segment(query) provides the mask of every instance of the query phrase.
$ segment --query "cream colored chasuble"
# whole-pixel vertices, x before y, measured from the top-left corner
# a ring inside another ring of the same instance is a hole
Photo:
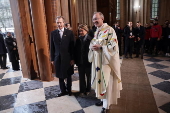
[[[92,84],[92,88],[95,89],[96,95],[97,98],[102,99],[107,99],[109,108],[110,104],[117,104],[117,98],[120,98],[120,90],[122,90],[121,76],[120,69],[119,51],[117,37],[115,32],[113,28],[104,23],[100,28],[99,27],[95,33],[95,35],[90,44],[90,48],[88,56],[89,60],[89,62],[92,62],[92,71],[91,73],[92,77],[91,82]],[[98,51],[94,51],[91,49],[94,44],[98,44],[102,45],[102,50]]]

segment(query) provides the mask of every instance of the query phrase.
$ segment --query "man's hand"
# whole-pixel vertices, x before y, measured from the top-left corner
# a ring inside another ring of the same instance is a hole
[[[51,61],[51,64],[54,65],[54,61]]]
[[[100,50],[100,46],[101,48],[102,46],[98,44],[96,46],[95,44],[92,48],[92,50],[96,51]]]
[[[160,41],[160,38],[158,38],[157,41]]]
[[[138,41],[140,41],[140,38],[138,36]]]
[[[16,50],[16,48],[13,48],[13,50]]]
[[[71,66],[75,65],[74,64],[74,60],[71,60],[70,63]]]

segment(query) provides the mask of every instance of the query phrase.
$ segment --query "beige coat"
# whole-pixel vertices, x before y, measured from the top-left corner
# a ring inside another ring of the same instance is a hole
[[[115,32],[113,28],[104,23],[100,28],[98,28],[93,39],[90,44],[90,49],[88,57],[89,57],[89,62],[92,62],[92,71],[91,76],[92,74],[92,79],[91,84],[92,82],[92,88],[95,89],[96,95],[97,98],[102,99],[107,99],[108,103],[108,109],[111,104],[117,104],[117,98],[120,98],[120,90],[122,90],[121,76],[120,69],[119,51],[117,37]],[[94,44],[99,44],[102,46],[102,50],[98,51],[94,51],[91,49]]]

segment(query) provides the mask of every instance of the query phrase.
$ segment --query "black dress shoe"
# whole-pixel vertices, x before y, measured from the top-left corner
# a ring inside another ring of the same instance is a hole
[[[72,96],[72,92],[68,92],[68,95],[71,96]]]
[[[139,58],[139,56],[135,56],[134,58]]]
[[[1,69],[10,69],[8,67],[4,67]]]
[[[101,113],[107,113],[105,108],[102,108]]]
[[[66,92],[64,93],[60,93],[56,96],[59,97],[69,94]]]
[[[103,105],[103,101],[101,101],[95,104],[97,106],[102,106]]]

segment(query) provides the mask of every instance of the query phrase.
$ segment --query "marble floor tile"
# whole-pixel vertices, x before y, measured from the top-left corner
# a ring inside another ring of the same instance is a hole
[[[164,61],[156,58],[148,58],[150,59],[145,59],[146,61],[155,62],[155,63],[158,62]]]
[[[1,96],[0,99],[0,111],[12,108],[14,107],[14,104],[16,100],[17,94],[13,94],[11,95]]]
[[[42,87],[41,89],[37,89],[24,92],[18,93],[17,98],[15,105],[15,107],[21,106],[27,104],[36,103],[34,102],[44,101],[45,99],[44,90]]]
[[[170,68],[170,62],[166,61],[161,61],[163,62],[158,62],[158,64],[165,65],[165,66],[169,66]]]
[[[22,92],[31,90],[43,88],[43,83],[37,80],[38,81],[35,80],[30,81],[21,83],[19,88],[19,92]]]
[[[168,113],[162,110],[163,109],[158,108],[159,113]]]
[[[0,113],[13,113],[14,108],[9,108],[11,109],[8,109],[0,111]]]
[[[0,81],[0,86],[2,86],[14,84],[20,83],[21,79],[21,76],[17,77],[3,79]]]
[[[95,105],[95,103],[99,102],[100,100],[96,98],[96,96],[94,90],[91,90],[90,94],[87,96],[80,97],[79,95],[75,95],[76,98],[82,108],[85,108],[90,106]]]
[[[56,95],[60,93],[60,89],[59,85],[57,85],[55,86],[46,87],[44,88],[45,96],[46,100],[50,99],[55,98],[58,96]]]
[[[170,102],[167,103],[159,107],[161,109],[168,113],[170,113]]]
[[[146,72],[149,73],[155,71],[157,71],[157,69],[147,66],[145,66]]]
[[[79,92],[80,91],[79,86],[79,80],[77,81],[72,82],[72,92]]]
[[[154,87],[160,90],[165,92],[166,93],[170,94],[170,89],[169,85],[170,87],[170,82],[168,81],[165,81],[161,82],[157,84],[151,85]]]
[[[43,86],[44,88],[47,87],[59,85],[59,79],[55,77],[54,76],[54,80],[49,82],[43,82]]]
[[[160,70],[155,71],[148,74],[150,74],[154,76],[165,80],[169,80],[170,78],[170,73]]]
[[[0,96],[3,96],[13,94],[18,93],[18,88],[19,90],[20,83],[16,84],[15,84],[3,86],[0,87]]]
[[[9,78],[22,76],[23,75],[13,72],[9,72],[5,74],[3,78],[4,79]]]
[[[102,107],[100,107],[93,105],[94,106],[87,107],[83,109],[85,113],[100,113],[102,109]]]
[[[4,77],[5,73],[0,73],[0,79],[2,79]]]
[[[169,102],[170,102],[170,94],[165,93],[162,91],[156,88],[152,87],[153,92],[156,102],[156,103],[158,107],[163,105]]]
[[[158,77],[156,77],[152,75],[148,74],[148,77],[151,85],[153,85],[164,81],[164,80]]]
[[[16,106],[13,113],[48,113],[46,101],[40,101],[42,102],[38,102],[30,104],[17,107]]]
[[[146,65],[153,68],[160,69],[169,68],[169,66],[161,65],[163,64],[154,63],[152,64],[151,64]]]
[[[52,99],[46,101],[48,110],[49,113],[69,113],[80,110],[82,109],[80,105],[78,103],[75,97],[73,96],[63,96],[61,97],[60,97]]]

